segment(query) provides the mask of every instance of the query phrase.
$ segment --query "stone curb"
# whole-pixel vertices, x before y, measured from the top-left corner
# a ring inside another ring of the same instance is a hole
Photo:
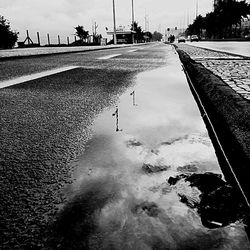
[[[223,81],[212,73],[201,64],[191,59],[188,54],[181,50],[176,45],[176,50],[185,69],[190,77],[193,84],[201,99],[211,121],[216,131],[225,152],[230,162],[234,172],[249,200],[250,198],[250,192],[248,183],[250,179],[249,169],[250,167],[250,103],[245,99],[234,91]],[[217,156],[224,174],[229,182],[236,184],[232,173],[222,156],[217,144],[205,117],[203,118],[208,128],[209,133],[214,144]]]

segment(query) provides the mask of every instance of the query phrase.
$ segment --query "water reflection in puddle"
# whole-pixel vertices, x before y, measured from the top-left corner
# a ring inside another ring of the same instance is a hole
[[[221,174],[212,144],[189,89],[176,57],[172,57],[167,66],[156,70],[138,75],[135,87],[127,91],[121,98],[118,106],[119,114],[119,132],[114,115],[117,109],[108,110],[98,117],[93,127],[94,135],[88,144],[85,153],[77,162],[76,181],[72,187],[70,194],[72,202],[68,204],[62,213],[58,223],[65,238],[64,244],[70,248],[74,246],[80,249],[222,249],[248,249],[248,241],[242,224],[237,222],[228,226],[211,230],[203,226],[198,211],[180,201],[180,194],[184,195],[194,202],[199,202],[201,192],[196,188],[192,188],[182,179],[177,186],[168,184],[169,177],[182,174],[211,172]],[[137,98],[132,103],[130,95],[134,90]],[[68,216],[70,222],[65,226]]]

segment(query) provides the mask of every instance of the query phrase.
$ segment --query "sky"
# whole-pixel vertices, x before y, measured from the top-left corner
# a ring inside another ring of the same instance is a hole
[[[92,28],[94,21],[98,25],[97,32],[103,36],[109,38],[106,33],[105,27],[112,31],[113,27],[113,0],[21,0],[0,0],[0,14],[10,21],[11,29],[19,32],[19,41],[23,41],[26,36],[26,30],[29,30],[29,34],[33,42],[37,42],[36,33],[39,32],[42,43],[46,43],[47,33],[50,34],[51,43],[56,43],[58,34],[60,35],[61,41],[66,43],[66,38],[68,35],[73,42],[75,30],[74,27],[81,25],[92,34]],[[195,17],[196,9],[196,2],[198,2],[198,14],[204,15],[208,12],[212,11],[213,0],[134,0],[134,13],[135,19],[144,30],[145,28],[145,16],[147,16],[149,31],[153,32],[156,31],[163,33],[166,28],[171,28],[175,27],[182,28],[186,27],[188,22],[191,23]],[[116,25],[129,26],[132,20],[131,13],[132,0],[115,0],[116,20]]]

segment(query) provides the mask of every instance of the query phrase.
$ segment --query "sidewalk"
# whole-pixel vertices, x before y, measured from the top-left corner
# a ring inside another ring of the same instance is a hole
[[[226,161],[219,144],[215,141],[214,135],[211,135],[213,142],[219,145],[215,146],[216,152],[225,176],[237,185],[237,179],[249,200],[250,198],[249,182],[250,178],[249,170],[250,164],[250,59],[242,56],[232,55],[228,53],[220,52],[196,47],[183,44],[176,44],[175,47],[179,55],[181,61],[194,86],[211,121],[228,160],[230,164]],[[202,114],[205,122],[208,128],[207,117]]]
[[[126,44],[116,45],[96,46],[87,46],[67,47],[46,47],[26,48],[17,48],[4,50],[0,50],[0,60],[5,59],[13,59],[17,58],[33,56],[46,55],[56,54],[73,53],[88,51],[98,50],[109,49],[113,49],[125,47],[137,46],[141,45],[145,45],[145,43],[142,43],[138,44]]]
[[[218,52],[206,49],[196,47],[183,44],[177,44],[178,48],[188,54],[195,62],[200,63],[206,68],[219,77],[226,83],[236,92],[244,98],[250,101],[250,60],[246,59],[242,56],[231,55],[227,53],[222,52]]]

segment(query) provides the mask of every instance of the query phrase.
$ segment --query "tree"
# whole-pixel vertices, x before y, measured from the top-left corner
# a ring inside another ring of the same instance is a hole
[[[194,24],[189,25],[187,31],[187,35],[194,35],[194,34],[199,36],[200,38],[202,31],[202,30],[204,27],[204,16],[203,18],[200,14],[199,16],[197,16],[193,23]]]
[[[213,12],[207,13],[205,17],[199,16],[194,20],[193,24],[189,25],[189,26],[186,32],[189,35],[196,34],[200,34],[202,29],[206,29],[206,36],[209,38],[220,38],[235,37],[239,36],[241,32],[240,29],[241,17],[247,17],[247,14],[250,14],[250,5],[244,0],[240,1],[230,0],[227,1],[219,1],[216,8]],[[233,33],[233,27],[239,26],[237,33],[236,32],[236,27]]]
[[[76,32],[76,37],[77,35],[82,42],[87,39],[87,38],[89,34],[89,32],[84,30],[84,27],[79,25],[76,27],[75,26]]]
[[[162,34],[156,31],[154,31],[154,33],[152,35],[152,40],[155,41],[161,41],[161,40],[163,36]]]
[[[144,32],[144,38],[146,42],[150,42],[152,39],[152,33],[148,31]]]
[[[13,48],[16,42],[17,42],[18,36],[18,32],[15,32],[10,29],[10,24],[4,17],[0,15],[0,48],[6,49]]]
[[[244,1],[240,1],[238,2],[230,0],[231,1],[220,3],[219,8],[220,13],[219,17],[221,21],[222,25],[223,33],[223,37],[226,37],[227,35],[228,34],[232,36],[237,36],[237,34],[232,34],[232,27],[234,26],[238,26],[240,27],[242,17],[247,17],[247,14],[250,14],[250,5],[245,2],[245,0]]]
[[[204,27],[206,30],[206,37],[209,38],[215,38],[219,36],[220,31],[221,27],[220,29],[221,24],[217,15],[215,12],[209,12],[204,19]]]
[[[138,26],[138,22],[134,21],[131,25],[131,31],[134,31],[135,32],[134,37],[135,40],[140,41],[144,40],[144,34],[142,30],[141,26]]]

